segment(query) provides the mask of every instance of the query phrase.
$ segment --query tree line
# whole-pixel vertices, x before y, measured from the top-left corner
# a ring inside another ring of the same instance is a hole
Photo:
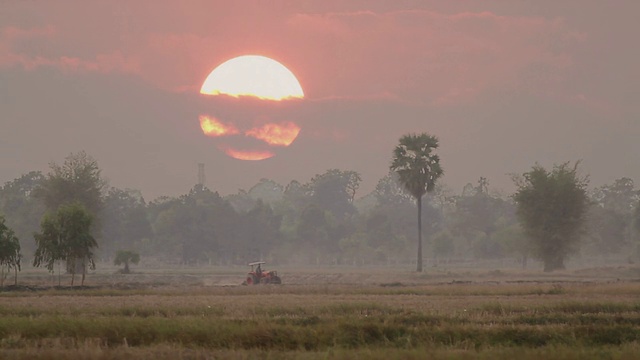
[[[378,181],[376,188],[369,194],[358,194],[361,176],[352,170],[329,169],[304,183],[294,180],[284,186],[265,178],[249,189],[224,197],[200,183],[184,194],[174,197],[161,197],[147,202],[138,190],[109,188],[96,161],[84,152],[70,154],[62,164],[51,163],[48,174],[33,171],[5,184],[0,189],[0,264],[4,281],[5,269],[17,275],[22,259],[53,271],[56,265],[75,276],[95,266],[95,259],[110,261],[120,252],[120,263],[127,265],[139,253],[145,258],[174,264],[244,264],[255,259],[278,263],[298,263],[350,265],[406,264],[415,260],[416,270],[423,271],[423,252],[436,263],[475,259],[519,258],[525,266],[528,258],[542,259],[546,271],[564,268],[564,260],[572,254],[636,254],[638,234],[640,230],[640,194],[631,179],[621,178],[605,186],[589,190],[587,177],[580,174],[578,164],[564,163],[547,170],[536,163],[528,172],[514,177],[517,193],[506,196],[490,190],[488,179],[481,177],[456,194],[438,181],[444,172],[437,154],[438,139],[430,134],[411,134],[402,137],[392,153],[388,175]],[[428,246],[423,250],[423,238]]]

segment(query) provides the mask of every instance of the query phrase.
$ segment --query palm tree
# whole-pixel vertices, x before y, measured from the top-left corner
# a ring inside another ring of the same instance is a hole
[[[432,152],[438,148],[438,139],[434,136],[424,133],[418,135],[414,134],[405,135],[400,138],[399,143],[394,149],[392,162],[390,169],[398,174],[398,180],[404,187],[417,201],[418,213],[418,243],[417,272],[422,272],[422,198],[426,193],[434,190],[436,181],[444,173],[439,162],[439,156]]]

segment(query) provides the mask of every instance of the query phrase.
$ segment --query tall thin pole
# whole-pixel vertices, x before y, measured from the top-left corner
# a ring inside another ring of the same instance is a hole
[[[204,166],[205,168],[205,164],[203,163],[198,163],[198,185],[204,186],[206,181],[205,171]]]

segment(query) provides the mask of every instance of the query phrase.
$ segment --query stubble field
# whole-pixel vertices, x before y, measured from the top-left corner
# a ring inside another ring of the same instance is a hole
[[[21,287],[0,291],[0,359],[107,359],[126,358],[149,359],[355,359],[452,359],[514,359],[583,359],[587,358],[640,359],[640,269],[633,267],[611,267],[559,272],[549,275],[536,271],[428,270],[424,275],[400,269],[280,269],[284,285],[241,286],[244,268],[155,269],[128,275],[113,274],[110,270],[90,275],[84,288],[51,287],[58,280],[40,272],[27,273],[20,276]],[[69,278],[63,275],[62,284],[68,286]]]

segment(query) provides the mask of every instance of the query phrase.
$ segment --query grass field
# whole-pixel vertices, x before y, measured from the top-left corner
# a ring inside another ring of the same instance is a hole
[[[544,274],[537,272],[510,271],[432,270],[424,275],[396,269],[283,269],[283,286],[238,286],[243,278],[243,269],[212,269],[150,270],[130,275],[116,275],[107,271],[90,275],[84,288],[50,287],[53,279],[39,271],[21,275],[22,288],[0,291],[0,359],[105,359],[128,358],[153,359],[358,359],[543,359],[640,359],[640,284],[637,268],[619,267]]]

